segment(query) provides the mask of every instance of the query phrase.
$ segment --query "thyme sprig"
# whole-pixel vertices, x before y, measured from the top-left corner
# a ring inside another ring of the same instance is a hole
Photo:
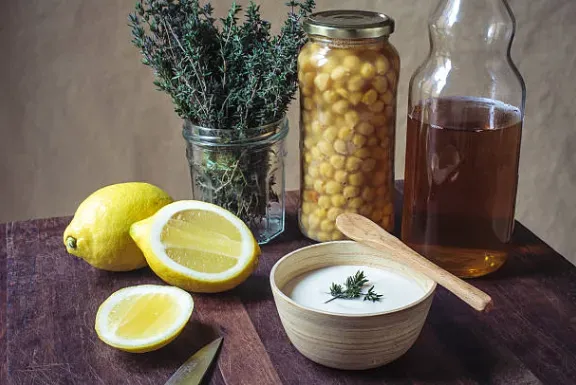
[[[366,293],[362,292],[363,288],[369,281],[366,277],[363,271],[358,271],[355,275],[347,277],[343,288],[342,284],[332,283],[330,287],[330,295],[333,297],[324,303],[328,303],[337,299],[355,299],[364,296],[363,301],[379,302],[383,295],[379,294],[374,291],[374,286],[370,287]]]

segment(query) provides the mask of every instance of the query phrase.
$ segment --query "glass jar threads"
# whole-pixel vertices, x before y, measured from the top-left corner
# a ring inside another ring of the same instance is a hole
[[[299,217],[300,229],[305,236],[317,241],[339,240],[345,238],[335,227],[336,216],[345,212],[353,212],[366,216],[389,231],[393,228],[394,153],[397,85],[400,65],[398,53],[387,39],[394,29],[394,21],[386,15],[364,11],[328,11],[314,14],[304,22],[304,28],[309,36],[309,43],[303,47],[298,59],[301,115],[301,191]]]

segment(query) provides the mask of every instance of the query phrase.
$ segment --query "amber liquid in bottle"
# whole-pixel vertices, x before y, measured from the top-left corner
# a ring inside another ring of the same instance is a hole
[[[522,113],[516,108],[494,100],[464,97],[443,97],[429,100],[412,108],[408,115],[404,211],[402,227],[402,239],[414,249],[444,268],[461,277],[476,277],[495,271],[506,261],[509,243],[513,229],[522,123]]]

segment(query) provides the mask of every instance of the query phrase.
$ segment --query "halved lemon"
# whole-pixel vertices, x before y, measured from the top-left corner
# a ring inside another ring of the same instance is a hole
[[[95,328],[100,339],[107,344],[119,349],[130,352],[141,353],[157,350],[170,342],[178,336],[190,318],[194,307],[193,299],[189,293],[176,287],[155,285],[140,285],[121,289],[115,292],[102,303],[96,315]]]
[[[257,266],[260,249],[249,228],[237,217],[228,211],[218,206],[200,201],[185,200],[172,203],[164,207],[151,217],[131,225],[130,234],[142,251],[150,267],[161,279],[170,284],[190,291],[214,293],[230,290],[246,280]]]

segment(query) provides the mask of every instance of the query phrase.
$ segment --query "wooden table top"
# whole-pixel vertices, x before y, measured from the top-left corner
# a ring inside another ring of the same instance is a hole
[[[128,273],[113,273],[95,270],[84,262],[67,254],[61,240],[61,235],[70,218],[56,218],[0,224],[0,384],[163,384],[186,358],[217,335],[225,336],[223,349],[206,382],[215,385],[235,385],[300,384],[304,385],[401,384],[540,384],[561,385],[576,384],[576,268],[520,224],[516,228],[513,241],[516,251],[504,267],[493,275],[471,282],[491,295],[496,307],[490,314],[478,314],[442,288],[438,288],[428,319],[418,340],[408,353],[396,361],[382,368],[361,372],[345,372],[322,367],[301,356],[289,342],[277,315],[268,281],[268,274],[274,263],[285,253],[313,243],[304,239],[297,229],[295,213],[296,194],[288,195],[288,214],[285,234],[271,244],[265,246],[257,272],[238,288],[230,292],[216,295],[194,295],[196,307],[192,320],[177,340],[159,351],[138,355],[118,351],[100,342],[94,331],[94,320],[98,305],[114,291],[126,286],[144,283],[162,283],[148,268]]]

